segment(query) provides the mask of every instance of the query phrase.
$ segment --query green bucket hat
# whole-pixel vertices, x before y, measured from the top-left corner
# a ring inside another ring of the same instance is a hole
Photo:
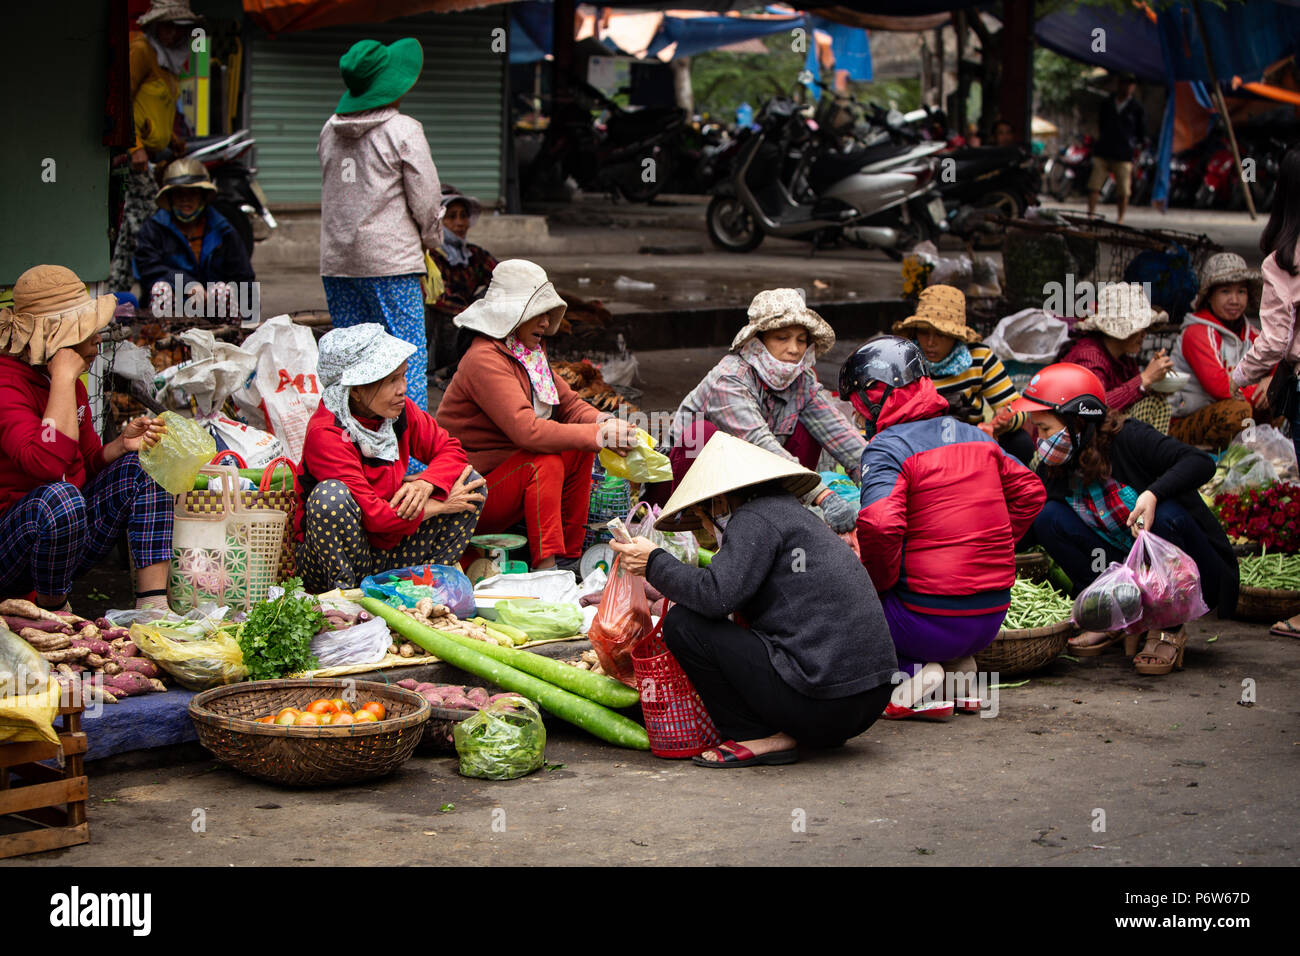
[[[350,114],[383,107],[402,97],[417,82],[423,66],[423,52],[419,40],[414,38],[402,38],[387,46],[370,39],[358,41],[339,60],[340,71],[348,90],[340,99],[336,110],[337,114]]]

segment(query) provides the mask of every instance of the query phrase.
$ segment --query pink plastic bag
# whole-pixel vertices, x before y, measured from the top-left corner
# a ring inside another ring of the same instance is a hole
[[[1149,531],[1140,531],[1124,565],[1132,571],[1142,597],[1143,614],[1139,627],[1144,630],[1165,630],[1178,627],[1207,613],[1209,609],[1203,599],[1199,571],[1194,561],[1178,547]]]

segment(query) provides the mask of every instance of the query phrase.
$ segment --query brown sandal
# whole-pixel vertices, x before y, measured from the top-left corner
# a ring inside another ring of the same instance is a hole
[[[1187,635],[1184,627],[1180,627],[1176,632],[1159,631],[1154,638],[1148,637],[1146,644],[1134,660],[1136,671],[1140,674],[1155,676],[1167,675],[1176,668],[1182,670]],[[1166,659],[1157,653],[1163,645],[1171,645],[1174,649],[1173,657]],[[1156,662],[1139,662],[1136,658],[1154,658]]]

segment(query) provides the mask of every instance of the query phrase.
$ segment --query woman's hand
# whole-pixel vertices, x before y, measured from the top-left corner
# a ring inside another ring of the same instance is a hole
[[[145,448],[151,448],[156,445],[166,431],[166,426],[160,418],[151,418],[142,416],[129,421],[123,429],[119,436],[125,452],[138,452]]]
[[[133,171],[138,172],[144,172],[148,171],[149,165],[149,159],[147,150],[142,147],[134,150],[130,154],[130,164]]]
[[[598,434],[598,440],[602,448],[608,448],[622,454],[636,447],[638,443],[635,426],[618,417],[610,417],[600,423]]]
[[[1274,375],[1270,374],[1259,383],[1252,394],[1251,402],[1253,409],[1262,409],[1267,407],[1267,395]],[[1235,390],[1234,398],[1244,398],[1242,391],[1233,384],[1229,375],[1230,389],[1230,395]]]
[[[89,364],[86,360],[76,349],[69,347],[59,348],[46,364],[47,371],[52,381],[70,382],[74,381],[89,370]]]
[[[1144,491],[1138,497],[1133,508],[1130,513],[1127,524],[1134,536],[1141,530],[1150,530],[1154,523],[1157,503],[1156,496],[1149,491]]]
[[[639,536],[626,543],[615,541],[610,543],[613,550],[621,556],[620,567],[628,573],[638,577],[644,577],[649,556],[659,546],[645,537]]]
[[[484,477],[468,480],[473,473],[473,467],[467,465],[450,490],[445,501],[428,500],[425,506],[425,517],[437,514],[451,514],[474,511],[485,500],[484,494],[476,492],[486,484]]]
[[[1143,386],[1148,388],[1155,382],[1163,380],[1169,371],[1173,371],[1173,360],[1167,355],[1165,349],[1158,350],[1140,375]]]
[[[423,479],[414,479],[403,483],[391,500],[389,504],[402,519],[407,521],[414,520],[423,516],[427,504],[434,489],[431,483]]]

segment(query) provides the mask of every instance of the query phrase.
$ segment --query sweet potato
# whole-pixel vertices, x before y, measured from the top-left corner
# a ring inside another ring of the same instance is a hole
[[[0,602],[0,615],[21,617],[32,619],[51,619],[62,623],[63,619],[53,612],[42,609],[31,602],[21,599],[12,598]]]
[[[107,676],[119,674],[123,671],[122,665],[116,661],[112,660],[108,660],[104,665],[102,669],[103,673]]]
[[[416,653],[414,645],[407,643],[403,643],[399,649],[400,656],[407,658],[414,657]]]
[[[81,627],[77,634],[80,638],[98,640],[101,638],[101,631],[94,624],[88,623]]]
[[[418,681],[408,678],[397,682],[397,686],[398,686],[404,689],[412,690],[416,690],[418,685]]]
[[[71,646],[80,647],[86,647],[94,654],[102,656],[107,656],[113,654],[113,649],[109,643],[97,638],[79,637],[73,637],[71,640]]]
[[[29,628],[23,628],[18,634],[33,647],[39,651],[52,651],[61,650],[72,645],[72,639],[66,635],[41,631]]]
[[[46,632],[54,632],[61,633],[65,626],[60,621],[51,619],[32,619],[10,615],[4,615],[3,619],[6,626],[15,633],[20,633],[22,629],[29,628]]]
[[[156,692],[165,692],[167,689],[165,684],[159,679],[153,678],[148,680],[150,687]]]
[[[131,672],[139,673],[146,678],[156,678],[159,672],[156,664],[146,658],[138,657],[125,657],[117,661],[122,667],[124,673]]]
[[[135,657],[139,656],[139,647],[132,642],[126,642],[117,653],[122,657]]]
[[[88,648],[67,647],[62,649],[51,651],[40,651],[41,655],[48,661],[52,663],[71,662],[80,660],[86,657],[90,652]]]
[[[152,691],[147,677],[139,672],[123,671],[122,673],[105,678],[104,686],[107,691],[117,697],[129,696]]]
[[[435,685],[429,682],[421,682],[414,688],[417,692],[422,694],[430,690],[434,689]]]
[[[97,654],[92,651],[86,658],[86,664],[90,667],[97,670],[101,670],[108,662],[105,658]]]

